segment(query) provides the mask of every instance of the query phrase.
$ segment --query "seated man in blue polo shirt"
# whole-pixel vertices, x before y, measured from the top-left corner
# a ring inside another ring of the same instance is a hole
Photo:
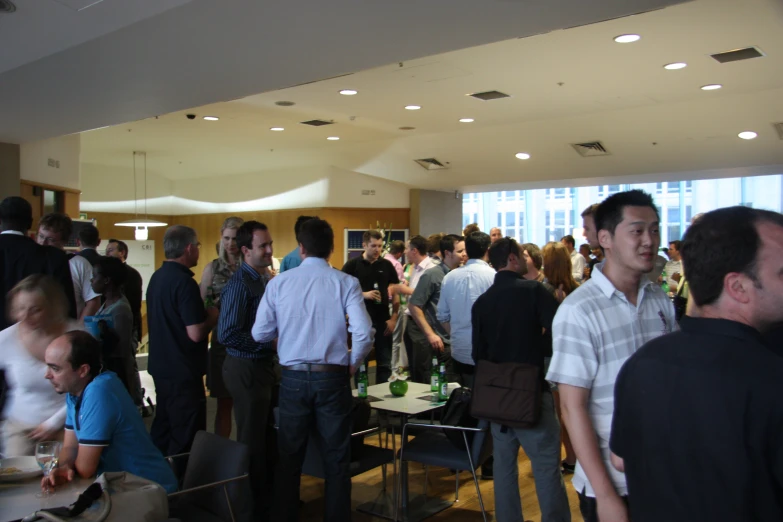
[[[173,472],[158,449],[154,446],[140,415],[125,387],[113,372],[101,372],[101,346],[88,332],[70,331],[56,339],[46,348],[45,361],[48,367],[46,375],[58,393],[66,393],[67,410],[64,440],[59,459],[59,466],[49,476],[50,485],[55,486],[71,480],[76,476],[87,478],[106,472],[127,472],[157,482],[170,493],[177,490],[177,481]]]

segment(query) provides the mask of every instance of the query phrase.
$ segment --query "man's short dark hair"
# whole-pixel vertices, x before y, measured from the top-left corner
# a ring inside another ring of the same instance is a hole
[[[520,245],[520,252],[527,251],[530,258],[532,259],[534,267],[538,270],[541,270],[543,263],[543,257],[540,248],[536,245],[532,243],[527,243]]]
[[[50,230],[55,233],[59,234],[61,241],[69,241],[72,231],[72,219],[68,216],[66,214],[53,212],[42,217],[39,223],[39,229],[45,229]]]
[[[405,250],[405,245],[404,241],[400,240],[395,240],[390,243],[389,248],[389,253],[396,255],[403,253]]]
[[[698,306],[713,304],[718,299],[723,291],[725,276],[731,273],[745,273],[760,287],[757,271],[757,259],[762,240],[757,228],[760,223],[767,222],[783,228],[783,214],[740,206],[735,206],[708,212],[689,227],[681,244],[681,254],[689,288],[690,296]]]
[[[446,235],[443,233],[436,233],[429,236],[428,235],[427,242],[428,245],[427,252],[430,256],[437,254],[441,252],[440,245],[441,239]]]
[[[298,217],[295,223],[295,236],[298,241],[298,235],[300,230],[303,223],[311,219],[316,219],[319,217],[317,216],[305,216],[303,215]]]
[[[95,248],[99,245],[100,241],[100,237],[98,229],[92,224],[86,224],[82,226],[78,232],[78,237],[82,247]]]
[[[423,236],[419,235],[415,235],[409,239],[409,243],[410,247],[416,250],[420,255],[425,256],[428,254],[428,241]]]
[[[581,216],[583,218],[590,216],[594,216],[599,206],[600,205],[596,203],[589,206],[584,210],[582,211]]]
[[[117,239],[111,238],[113,239],[109,239],[107,244],[116,243],[118,252],[123,253],[124,256],[127,260],[128,252],[129,252],[127,244],[123,241]]]
[[[0,226],[3,231],[18,231],[26,234],[28,230],[32,227],[33,218],[32,217],[32,208],[30,204],[26,199],[16,196],[8,196],[0,204]]]
[[[236,238],[237,246],[240,250],[243,246],[252,250],[252,243],[254,232],[258,230],[267,232],[268,228],[264,223],[252,220],[250,221],[245,221],[237,230]]]
[[[575,241],[574,237],[570,235],[566,235],[561,238],[561,242],[564,241],[569,244],[570,244],[572,248],[575,247]]]
[[[607,229],[613,236],[617,226],[622,220],[625,207],[648,207],[654,210],[658,219],[660,217],[651,195],[641,190],[633,190],[622,192],[610,196],[601,203],[594,215],[596,232]]]
[[[71,349],[69,361],[73,370],[78,370],[84,363],[90,367],[90,375],[94,378],[101,373],[102,368],[101,349],[101,344],[89,333],[79,330],[74,330],[64,334],[70,343]]]
[[[520,248],[517,242],[513,238],[504,237],[491,244],[489,247],[489,260],[492,266],[496,271],[505,268],[508,263],[508,259],[511,254],[515,254],[517,257],[521,257]]]
[[[454,234],[446,234],[440,241],[440,252],[445,256],[446,252],[454,252],[456,244],[465,240],[463,236],[458,235]]]
[[[334,248],[334,233],[332,227],[327,221],[318,218],[314,218],[303,223],[300,229],[298,240],[303,247],[307,256],[325,259],[330,256]]]
[[[115,285],[115,286],[120,287],[126,282],[127,270],[124,263],[119,259],[114,257],[102,256],[94,266],[98,268],[102,276],[111,279]]]
[[[679,252],[682,242],[679,240],[672,240],[674,241],[669,241],[669,246],[674,245],[675,249]]]
[[[371,239],[378,240],[383,240],[383,234],[379,230],[371,229],[364,232],[362,238],[363,244],[370,244]]]
[[[479,232],[474,232],[465,237],[465,242],[466,252],[469,259],[482,259],[485,255],[491,243],[491,239],[489,235],[483,232],[477,231]]]

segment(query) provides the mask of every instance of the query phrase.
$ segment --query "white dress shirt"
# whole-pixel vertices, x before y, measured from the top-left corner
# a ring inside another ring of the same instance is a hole
[[[438,321],[450,323],[452,357],[463,364],[475,365],[472,357],[472,334],[471,311],[474,303],[494,282],[496,272],[485,261],[478,259],[471,259],[463,267],[452,270],[443,279],[437,314]]]
[[[584,269],[586,266],[586,259],[577,251],[575,250],[571,252],[570,256],[572,264],[572,274],[575,280],[580,283],[584,280]]]
[[[278,338],[278,351],[280,366],[287,366],[305,363],[342,365],[357,365],[364,361],[372,346],[374,335],[371,321],[366,309],[358,279],[330,266],[325,259],[309,257],[304,259],[296,270],[288,270],[270,280],[258,309],[251,333],[256,342],[267,342]],[[349,322],[348,330],[352,335],[352,351],[347,350],[346,314]]]
[[[413,268],[410,279],[409,286],[414,291],[416,287],[421,276],[426,270],[435,266],[436,266],[431,257],[425,257],[420,263]],[[404,314],[410,316],[410,309],[406,306]]]
[[[77,317],[80,316],[88,301],[100,296],[100,295],[94,292],[91,285],[91,281],[93,270],[91,264],[85,257],[76,255],[69,260],[69,264],[72,278],[77,309]]]

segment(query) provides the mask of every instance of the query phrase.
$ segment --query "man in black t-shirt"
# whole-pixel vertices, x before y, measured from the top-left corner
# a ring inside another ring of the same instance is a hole
[[[396,270],[391,262],[381,257],[384,243],[382,234],[377,230],[367,230],[363,236],[363,245],[364,251],[362,256],[351,259],[343,266],[342,271],[357,278],[360,283],[365,305],[372,321],[375,332],[374,346],[377,366],[376,371],[376,383],[381,383],[387,381],[391,374],[391,363],[392,337],[398,317],[399,305],[399,296],[395,293],[392,300],[392,313],[389,312],[389,285],[399,284],[399,280]]]
[[[697,520],[743,521],[783,520],[783,403],[779,397],[779,384],[783,378],[783,359],[764,344],[764,334],[783,322],[783,214],[744,207],[730,207],[707,213],[688,229],[680,250],[687,272],[691,298],[699,309],[699,317],[684,316],[679,331],[650,341],[625,362],[615,383],[615,405],[610,441],[613,465],[627,476],[630,519],[636,522],[689,522]]]
[[[150,279],[146,295],[149,336],[149,373],[153,377],[156,391],[157,407],[151,430],[152,440],[165,456],[188,452],[197,431],[206,429],[206,399],[202,377],[206,374],[208,334],[217,323],[219,312],[214,306],[205,310],[199,288],[190,269],[198,264],[200,244],[194,229],[176,224],[167,230],[164,237],[164,251],[166,260]]]

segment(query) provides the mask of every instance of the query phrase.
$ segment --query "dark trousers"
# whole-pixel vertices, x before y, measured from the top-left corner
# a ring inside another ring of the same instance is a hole
[[[324,520],[330,522],[344,522],[351,519],[350,437],[352,426],[352,400],[349,373],[309,372],[282,370],[279,404],[279,430],[278,434],[279,456],[275,485],[275,521],[298,522],[300,480],[309,436],[319,437],[324,462],[325,480],[325,503]]]
[[[251,495],[242,501],[248,500],[247,505],[237,506],[239,520],[270,520],[270,511],[273,500],[272,491],[273,478],[272,473],[277,459],[275,454],[270,451],[270,447],[276,449],[269,439],[277,438],[271,425],[274,392],[279,382],[279,367],[275,359],[246,359],[236,358],[228,355],[223,363],[222,376],[226,388],[234,399],[233,406],[237,429],[237,441],[247,445],[250,453],[249,480]]]
[[[580,511],[585,522],[600,522],[597,513],[597,503],[595,497],[590,497],[584,494],[584,491],[578,493]],[[628,496],[622,496],[623,501],[628,505]]]
[[[439,370],[440,364],[445,364],[447,381],[452,382],[458,382],[458,374],[455,370],[454,361],[451,356],[450,344],[445,344],[443,353],[433,349],[423,332],[419,328],[413,319],[409,319],[406,331],[405,343],[412,380],[419,383],[430,384],[432,372],[432,358],[437,356]]]
[[[454,360],[455,371],[458,375],[460,385],[470,388],[473,388],[474,382],[475,370],[475,366],[467,364]]]
[[[156,447],[166,456],[189,452],[197,431],[206,429],[206,397],[201,379],[190,381],[178,382],[161,379],[154,379],[157,402],[154,419],[151,428],[151,438]]]
[[[376,384],[382,383],[387,381],[391,375],[391,360],[393,335],[384,335],[387,324],[383,322],[372,326],[376,329],[374,344],[376,363]]]

